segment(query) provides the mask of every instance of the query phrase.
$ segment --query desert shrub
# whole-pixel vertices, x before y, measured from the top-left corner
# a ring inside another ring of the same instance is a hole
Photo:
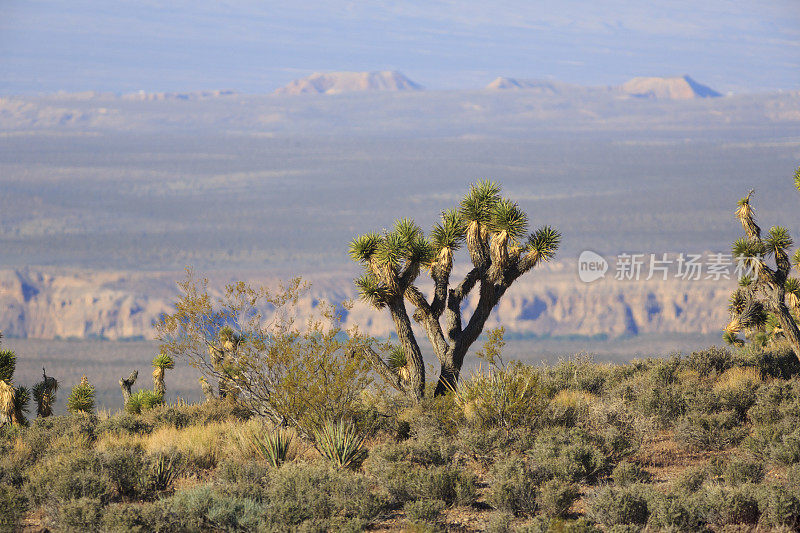
[[[610,465],[610,457],[603,449],[602,439],[583,430],[575,428],[570,430],[558,429],[543,432],[538,436],[529,452],[535,461],[554,476],[575,482],[594,480],[600,475],[606,472]]]
[[[617,464],[617,465],[613,470],[611,476],[615,483],[620,486],[624,486],[639,483],[646,483],[650,481],[651,475],[645,470],[643,470],[639,464],[624,461]]]
[[[442,500],[434,499],[423,499],[408,502],[403,506],[408,519],[412,522],[420,522],[433,524],[439,521],[440,516],[446,505]]]
[[[706,349],[692,352],[687,359],[687,363],[689,367],[698,372],[703,376],[707,376],[713,373],[721,374],[734,366],[734,359],[731,353],[726,349],[715,346]]]
[[[583,391],[578,391],[570,389],[564,389],[557,393],[550,402],[545,412],[545,421],[549,424],[571,427],[576,425],[578,421],[586,418],[590,411],[590,407],[599,400],[593,394]]]
[[[97,531],[101,523],[103,503],[100,500],[84,497],[76,499],[61,502],[57,510],[55,521],[57,529],[60,531],[76,532]]]
[[[75,449],[82,448],[89,449],[96,441],[98,420],[93,416],[81,415],[83,416],[56,416],[35,419],[22,435],[25,444],[29,455],[28,458],[31,463],[37,461],[47,454],[51,454],[55,452],[61,452],[63,448]]]
[[[137,446],[122,446],[102,453],[98,458],[102,469],[114,485],[117,493],[123,500],[134,500],[142,498],[146,489],[145,483],[146,465],[143,450]]]
[[[288,463],[270,475],[266,490],[267,512],[272,523],[291,526],[298,525],[307,520],[326,519],[330,517],[372,519],[382,512],[386,505],[385,501],[372,492],[367,479],[362,475],[345,470],[335,470],[326,465],[311,464],[307,465]]]
[[[683,470],[674,481],[673,484],[677,493],[693,493],[699,490],[708,477],[708,473],[705,467],[699,466],[690,466]]]
[[[19,527],[20,521],[24,516],[27,509],[27,502],[20,490],[13,486],[0,483],[0,531],[16,531]]]
[[[373,343],[373,339],[364,337],[356,329],[344,331],[334,306],[315,299],[314,316],[303,324],[294,321],[298,299],[307,291],[308,285],[296,278],[274,290],[241,282],[227,284],[221,297],[211,297],[207,280],[199,280],[188,270],[186,279],[178,285],[182,291],[172,314],[163,314],[156,327],[162,351],[177,360],[186,360],[201,369],[210,382],[218,383],[221,391],[251,411],[267,417],[274,424],[288,423],[307,436],[327,420],[356,420],[362,412],[361,393],[371,384],[370,365],[364,357],[351,355],[362,353],[364,347]]]
[[[620,525],[643,525],[647,522],[649,515],[647,499],[645,495],[648,491],[645,485],[630,485],[625,487],[605,486],[597,488],[588,498],[586,502],[586,511],[589,518],[598,523],[608,528]]]
[[[664,494],[658,491],[653,491],[649,494],[648,503],[648,509],[649,513],[648,528],[657,531],[675,531],[688,532],[705,530],[705,523],[695,503],[690,499],[673,494]]]
[[[755,403],[757,391],[762,382],[761,375],[757,368],[735,367],[726,371],[714,382],[713,391],[718,395],[722,409],[735,411],[741,419],[744,419],[748,410]]]
[[[251,500],[235,498],[219,491],[210,486],[200,486],[178,491],[171,497],[160,501],[159,511],[154,518],[158,519],[153,529],[164,531],[184,531],[197,532],[213,530],[220,531],[250,531],[263,529],[263,518],[265,511],[264,506]]]
[[[756,367],[763,376],[768,376],[780,379],[789,379],[800,373],[800,363],[793,351],[787,344],[782,343],[778,343],[765,348],[761,348],[754,345],[747,345],[738,355],[737,359],[739,364]]]
[[[158,406],[163,405],[164,399],[162,394],[146,389],[141,389],[132,394],[125,404],[125,411],[130,414],[139,414],[153,409]]]
[[[121,503],[119,504],[111,504],[103,509],[102,524],[102,530],[111,533],[143,533],[158,530],[158,523],[152,519],[152,512],[146,512],[154,507],[152,504],[145,504]]]
[[[548,517],[562,517],[566,516],[573,503],[579,498],[580,492],[575,484],[569,483],[559,479],[552,479],[541,484],[538,499],[538,503],[541,511]]]
[[[512,533],[512,523],[514,519],[514,514],[506,511],[495,511],[490,514],[485,530],[488,533]]]
[[[785,434],[776,442],[772,443],[769,449],[769,456],[771,460],[779,464],[788,465],[794,464],[800,462],[800,427],[791,433]]]
[[[508,432],[520,426],[530,426],[539,418],[547,404],[546,389],[542,386],[539,372],[530,366],[519,363],[513,363],[505,366],[495,366],[490,370],[480,370],[460,381],[454,395],[467,420],[483,427],[496,427]]]
[[[785,487],[774,485],[761,488],[758,497],[761,514],[760,524],[767,527],[773,528],[784,527],[796,529],[800,526],[800,498],[797,491],[789,489]]]
[[[723,473],[723,478],[726,484],[733,486],[749,483],[760,483],[763,479],[765,474],[763,465],[759,461],[740,456],[735,456],[725,466]]]
[[[690,414],[680,420],[676,427],[675,436],[676,440],[684,446],[691,449],[705,451],[722,450],[738,443],[746,436],[747,432],[746,428],[742,427],[738,415],[734,410],[711,414]]]
[[[759,518],[759,505],[754,489],[748,485],[736,487],[729,487],[718,485],[707,485],[700,495],[700,509],[708,523],[724,526],[731,524],[755,524]]]
[[[75,499],[83,499],[95,500],[105,503],[112,499],[116,493],[115,483],[104,470],[103,465],[98,456],[94,452],[79,450],[66,455],[49,457],[35,465],[29,472],[29,479],[25,486],[25,490],[32,502],[38,505],[50,499],[63,502]]]
[[[155,428],[164,427],[171,427],[177,429],[181,429],[190,425],[192,418],[190,414],[183,409],[173,406],[154,407],[148,414],[148,419]]]
[[[543,384],[555,393],[567,389],[571,389],[597,395],[602,393],[608,381],[613,380],[619,369],[613,365],[596,363],[590,355],[578,355],[566,359],[562,359],[556,364],[546,369],[543,373]]]
[[[111,417],[98,423],[96,430],[97,434],[110,433],[120,435],[142,435],[149,434],[153,431],[154,426],[140,417],[129,414],[122,414],[120,415]]]
[[[371,458],[365,465],[365,470],[379,481],[379,485],[387,492],[391,500],[395,503],[401,503],[412,500],[430,498],[444,501],[449,505],[470,505],[477,499],[477,491],[474,475],[460,468],[449,465],[442,465],[420,466],[408,461],[388,461],[383,458]]]
[[[483,428],[478,425],[468,424],[460,428],[455,441],[460,451],[473,458],[487,464],[494,453],[509,443],[509,439],[505,437],[504,432],[497,428]]]
[[[550,518],[542,516],[538,516],[529,522],[514,529],[515,533],[600,533],[601,530],[585,518],[582,517],[575,520],[567,520],[559,518]]]
[[[489,474],[489,489],[485,500],[497,510],[511,512],[515,514],[533,515],[538,507],[537,499],[539,484],[546,479],[546,474],[539,470],[533,468],[521,458],[516,456],[512,456],[497,461],[492,467]]]

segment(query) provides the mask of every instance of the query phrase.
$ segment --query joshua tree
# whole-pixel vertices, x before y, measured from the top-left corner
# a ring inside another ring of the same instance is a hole
[[[120,378],[119,383],[121,390],[123,398],[123,405],[127,405],[132,393],[132,387],[135,383],[138,377],[138,369],[131,372],[128,378]]]
[[[761,234],[761,230],[755,221],[755,215],[750,202],[753,190],[747,196],[739,201],[736,215],[744,228],[745,236],[733,243],[733,254],[751,268],[754,276],[741,278],[739,286],[731,296],[730,303],[731,320],[725,329],[724,339],[731,344],[741,345],[745,342],[736,335],[742,331],[752,334],[766,329],[770,333],[785,336],[796,355],[800,360],[800,331],[791,310],[800,311],[800,280],[789,277],[791,266],[788,251],[794,243],[786,227],[773,226],[764,238]],[[800,267],[800,249],[793,256],[794,264]],[[794,174],[795,183],[800,189],[800,168]],[[766,259],[772,257],[775,265],[770,267]]]
[[[164,397],[166,390],[164,378],[166,369],[174,369],[174,361],[169,354],[162,352],[152,360],[153,374],[154,392]]]
[[[32,392],[33,397],[37,404],[37,416],[44,418],[52,415],[52,408],[56,401],[56,395],[58,388],[58,383],[55,378],[47,376],[43,366],[43,379],[33,387]]]
[[[210,385],[205,377],[201,376],[198,380],[203,392],[207,402],[215,399],[215,396],[213,386]]]
[[[95,388],[89,382],[86,376],[83,375],[79,384],[72,389],[67,401],[67,409],[74,414],[86,414],[90,413],[94,410]]]
[[[225,326],[219,330],[217,342],[209,344],[208,349],[214,370],[220,377],[218,386],[220,398],[228,398],[232,400],[236,399],[236,388],[234,382],[232,373],[236,371],[234,362],[237,358],[238,352],[245,341],[244,337],[238,334],[229,326]]]
[[[16,354],[10,350],[0,350],[0,420],[5,422],[9,421],[13,424],[25,425],[27,423],[23,413],[27,411],[27,405],[30,399],[30,393],[26,387],[20,386],[15,388],[13,385],[13,377],[16,365]],[[0,333],[0,339],[2,339],[2,333]]]
[[[411,326],[406,301],[414,307],[413,319],[423,327],[440,363],[440,374],[435,393],[440,394],[455,386],[467,351],[480,335],[491,312],[505,292],[518,278],[555,254],[561,239],[560,233],[549,226],[543,226],[523,240],[527,232],[528,218],[515,202],[500,197],[500,186],[487,180],[472,186],[458,208],[443,212],[429,239],[411,219],[399,219],[391,232],[365,234],[354,239],[350,246],[350,256],[364,266],[365,274],[355,281],[363,299],[379,309],[387,309],[393,320],[400,346],[387,361],[369,347],[363,352],[379,374],[393,387],[418,399],[424,395],[425,370],[420,349]],[[453,267],[453,253],[465,243],[473,266],[459,284],[451,286],[450,277]],[[414,283],[424,267],[428,269],[433,282],[433,298],[429,301]],[[464,320],[462,304],[474,288],[479,294],[477,305],[468,320]]]

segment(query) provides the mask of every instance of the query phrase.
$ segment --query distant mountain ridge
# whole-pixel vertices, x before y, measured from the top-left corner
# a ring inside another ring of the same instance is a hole
[[[558,264],[549,265],[546,280],[536,278],[520,280],[502,300],[488,322],[487,327],[503,325],[511,335],[607,335],[611,337],[636,335],[642,333],[709,333],[721,330],[728,317],[727,302],[732,285],[711,281],[686,281],[674,280],[633,283],[621,283],[609,278],[590,284],[576,284],[574,265]],[[0,270],[0,331],[14,337],[50,339],[55,338],[154,338],[152,325],[164,311],[168,313],[177,294],[175,280],[182,276],[177,272],[152,273],[115,271],[89,271],[44,268],[40,269]],[[341,274],[322,275],[314,281],[314,294],[306,294],[298,301],[297,308],[302,317],[312,317],[317,295],[335,303],[357,297],[350,276]],[[393,328],[390,318],[359,302],[351,309],[343,312],[343,326],[357,325],[370,335],[387,336]],[[219,287],[230,279],[212,275],[211,287]],[[467,309],[475,309],[477,296],[471,293],[466,302]],[[244,276],[247,281],[271,284],[274,280]]]
[[[630,80],[620,87],[623,92],[632,96],[650,98],[683,99],[719,97],[723,94],[693,80],[689,75],[678,77],[637,77]]]
[[[383,91],[387,92],[414,91],[423,90],[422,86],[414,82],[398,71],[381,71],[379,72],[340,72],[318,73],[293,81],[287,85],[274,91],[278,95],[321,94],[336,94],[354,92],[362,92]]]
[[[498,77],[484,88],[491,90],[532,90],[551,95],[557,95],[572,91],[616,92],[623,95],[642,98],[677,100],[720,97],[722,94],[709,87],[697,82],[688,75],[676,77],[636,77],[619,86],[603,87],[586,87],[548,80],[522,79]]]

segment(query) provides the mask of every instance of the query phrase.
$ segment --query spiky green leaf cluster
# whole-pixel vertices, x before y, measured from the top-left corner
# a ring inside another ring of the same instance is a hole
[[[733,257],[737,260],[741,260],[746,264],[751,265],[765,255],[767,250],[765,246],[761,240],[742,237],[734,242],[732,246]]]
[[[800,167],[798,167],[795,171],[793,177],[795,186],[799,191],[800,189]]]
[[[0,350],[0,380],[10,383],[12,381],[15,370],[16,362],[16,354],[10,350]]]
[[[784,287],[786,293],[790,293],[800,298],[800,279],[790,277],[785,280]]]
[[[491,221],[493,208],[500,199],[500,186],[492,181],[484,180],[472,185],[469,192],[461,202],[459,208],[459,212],[464,219],[469,222],[478,222],[487,226]]]
[[[153,359],[152,364],[153,368],[158,368],[164,370],[169,369],[173,369],[175,365],[173,358],[169,354],[162,352]]]
[[[79,384],[73,388],[67,400],[67,408],[69,412],[74,414],[81,413],[89,413],[94,410],[95,394],[95,389],[84,376]]]
[[[779,335],[782,331],[782,327],[779,320],[778,316],[772,313],[769,313],[765,321],[764,326],[765,331],[772,336]]]
[[[739,314],[738,317],[742,326],[751,329],[759,329],[763,327],[766,322],[767,314],[762,303],[754,300],[748,300],[748,302]]]
[[[293,440],[293,433],[283,428],[278,428],[274,430],[267,430],[262,428],[245,431],[241,431],[240,436],[245,442],[248,447],[261,457],[265,459],[274,467],[279,467],[286,461],[291,444]]]
[[[141,389],[132,394],[125,405],[125,410],[130,414],[140,414],[145,411],[149,410],[164,403],[164,399],[163,395],[155,391],[145,389]]]
[[[372,273],[366,273],[353,281],[358,289],[361,299],[379,309],[383,308],[386,304],[387,299],[389,295],[387,290],[377,279]]]
[[[737,316],[743,312],[747,304],[748,298],[743,290],[738,289],[732,293],[729,299],[729,309],[731,314]]]
[[[387,362],[388,366],[394,370],[397,370],[406,366],[407,364],[407,357],[401,346],[394,346],[387,358]]]
[[[519,208],[518,204],[508,199],[499,199],[493,206],[491,214],[491,219],[488,224],[490,230],[498,232],[503,231],[507,232],[510,238],[514,239],[518,239],[524,236],[527,231],[528,223],[528,216],[523,210]]]
[[[328,421],[319,429],[314,431],[314,439],[316,447],[323,457],[327,458],[339,468],[357,468],[366,457],[367,451],[364,446],[365,437],[359,433],[355,425],[350,422],[340,421],[336,422]]]
[[[467,228],[467,224],[456,209],[453,209],[442,212],[441,221],[436,223],[432,231],[432,243],[434,248],[437,252],[445,248],[449,248],[454,251],[458,249],[464,243]]]
[[[764,238],[764,242],[767,254],[773,255],[780,251],[784,251],[793,245],[793,241],[787,228],[780,226],[773,226],[769,231],[768,235]]]
[[[31,396],[30,392],[28,388],[23,386],[20,386],[15,389],[14,403],[15,409],[18,413],[28,413],[28,406]]]
[[[381,236],[375,233],[368,233],[357,237],[351,241],[349,253],[351,257],[354,261],[365,263],[369,261],[376,252],[382,240]]]
[[[52,415],[52,409],[56,402],[56,395],[58,388],[58,383],[54,377],[47,377],[33,386],[32,391],[33,400],[37,403],[37,414],[42,417],[46,417]]]
[[[551,259],[555,254],[561,242],[561,233],[557,230],[548,225],[538,229],[533,233],[529,237],[527,245],[529,250],[537,252],[543,261]]]
[[[744,345],[744,341],[740,338],[733,332],[726,331],[723,335],[723,339],[725,343],[731,345],[735,346],[740,347]]]

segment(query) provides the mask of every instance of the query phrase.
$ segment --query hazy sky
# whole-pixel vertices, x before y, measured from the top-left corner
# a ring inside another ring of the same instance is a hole
[[[226,88],[253,93],[269,92],[295,78],[322,70],[400,70],[429,89],[480,88],[496,77],[549,78],[584,84],[616,84],[636,75],[689,75],[723,92],[800,88],[800,0],[569,0],[547,1],[521,0],[460,0],[366,1],[362,2],[237,0],[0,0],[0,94],[95,90],[120,92],[194,90]]]

